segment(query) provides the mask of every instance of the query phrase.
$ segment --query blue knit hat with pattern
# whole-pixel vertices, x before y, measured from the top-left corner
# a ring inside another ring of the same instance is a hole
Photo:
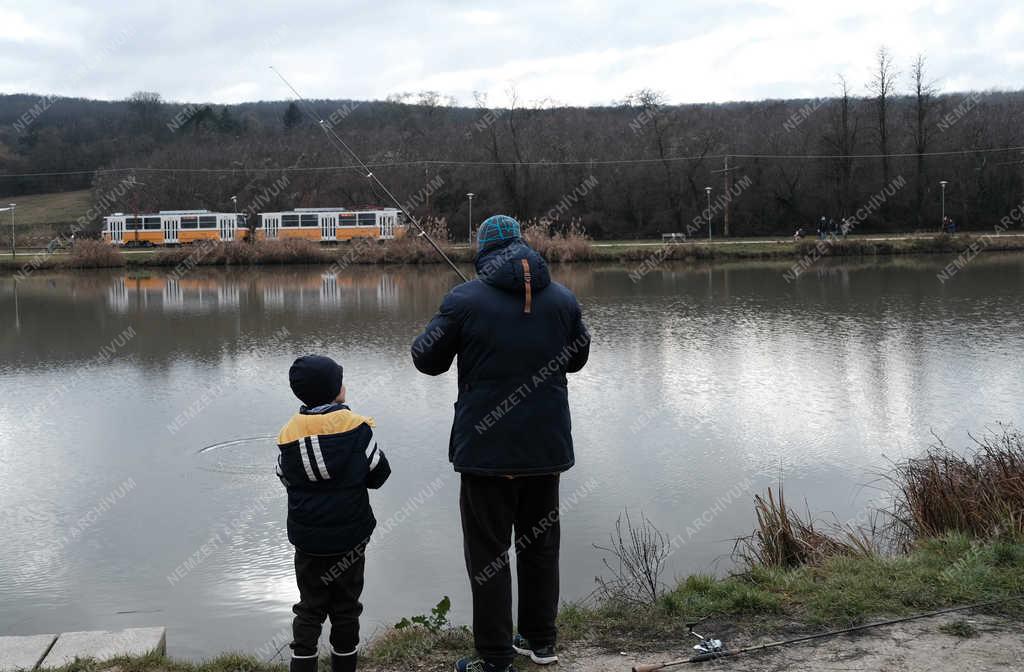
[[[483,250],[507,240],[521,239],[521,225],[514,219],[506,215],[495,215],[485,220],[478,229],[477,238],[478,249]]]

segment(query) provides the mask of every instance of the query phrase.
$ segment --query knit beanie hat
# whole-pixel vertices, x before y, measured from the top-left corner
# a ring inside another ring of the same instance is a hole
[[[477,238],[478,247],[481,251],[507,240],[521,239],[521,231],[520,224],[514,219],[506,215],[495,215],[485,220],[478,229]]]
[[[289,371],[289,381],[292,392],[308,407],[312,408],[333,402],[340,392],[343,384],[343,370],[342,366],[329,357],[317,355],[306,355],[295,360]]]

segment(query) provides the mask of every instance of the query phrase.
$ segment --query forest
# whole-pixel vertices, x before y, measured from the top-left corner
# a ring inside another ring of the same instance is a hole
[[[828,98],[672,105],[655,89],[643,89],[605,107],[567,107],[551,101],[527,101],[511,86],[501,102],[477,95],[473,105],[463,105],[434,91],[400,94],[383,101],[328,100],[266,101],[227,105],[170,102],[156,92],[141,91],[120,102],[43,95],[0,95],[0,189],[8,200],[23,195],[87,189],[110,210],[208,209],[231,211],[235,195],[239,211],[257,212],[295,207],[391,205],[325,128],[349,145],[414,215],[444,218],[455,235],[465,236],[472,192],[473,220],[501,211],[524,219],[549,220],[556,229],[578,220],[594,239],[626,239],[694,231],[706,215],[710,194],[714,236],[790,235],[799,226],[812,231],[820,217],[843,221],[895,183],[900,188],[858,223],[858,232],[939,231],[943,206],[961,229],[989,230],[1024,200],[1024,91],[944,92],[922,56],[910,64],[896,64],[884,48],[859,82],[837,77],[833,95]],[[131,189],[116,189],[129,176],[136,178]]]

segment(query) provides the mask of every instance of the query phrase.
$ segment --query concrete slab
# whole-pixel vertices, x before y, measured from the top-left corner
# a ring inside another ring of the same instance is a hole
[[[100,661],[122,656],[140,656],[155,652],[162,654],[166,652],[166,629],[162,627],[134,628],[118,631],[92,631],[61,633],[39,667],[56,668],[71,662],[76,658],[92,658]]]
[[[56,634],[48,634],[44,635],[18,636],[0,636],[0,672],[12,672],[16,670],[33,670],[41,661],[57,638]]]

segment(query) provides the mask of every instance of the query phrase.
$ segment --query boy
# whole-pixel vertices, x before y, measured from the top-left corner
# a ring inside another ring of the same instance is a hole
[[[333,672],[352,672],[356,669],[363,582],[365,549],[376,524],[370,505],[367,488],[379,489],[391,474],[389,463],[373,440],[374,419],[357,415],[344,405],[346,392],[341,365],[327,357],[310,355],[297,358],[289,370],[290,388],[304,404],[279,433],[277,474],[288,492],[288,538],[295,547],[295,572],[301,599],[294,607],[291,672],[316,672],[318,643],[324,619],[331,617],[331,659]]]

